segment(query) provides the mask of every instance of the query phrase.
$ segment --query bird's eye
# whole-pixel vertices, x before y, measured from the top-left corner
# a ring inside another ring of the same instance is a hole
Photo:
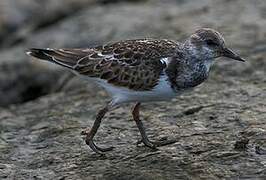
[[[206,40],[206,44],[210,46],[218,46],[218,43],[217,43],[212,40]]]

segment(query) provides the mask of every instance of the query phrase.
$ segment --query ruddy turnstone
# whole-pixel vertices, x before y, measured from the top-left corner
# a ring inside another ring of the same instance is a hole
[[[145,39],[127,40],[91,48],[77,49],[42,49],[32,48],[26,53],[37,58],[49,61],[67,68],[84,79],[91,79],[104,88],[112,98],[110,102],[102,109],[98,113],[91,129],[82,132],[86,135],[85,142],[95,152],[101,154],[112,149],[114,147],[104,148],[97,147],[93,140],[98,129],[105,114],[112,109],[124,103],[136,102],[132,114],[142,138],[141,142],[148,147],[153,148],[175,142],[171,140],[165,141],[153,142],[148,139],[143,124],[139,117],[140,104],[143,102],[168,100],[200,84],[208,78],[210,68],[216,58],[223,56],[240,61],[245,61],[241,57],[231,50],[226,47],[224,39],[220,33],[212,29],[207,28],[203,28],[198,30],[187,39],[183,44],[176,41],[163,39]]]

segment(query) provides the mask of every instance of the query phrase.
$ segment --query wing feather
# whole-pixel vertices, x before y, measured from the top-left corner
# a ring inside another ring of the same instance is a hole
[[[30,49],[28,54],[41,59],[47,60],[71,69],[85,76],[94,77],[106,80],[107,82],[117,86],[121,86],[136,90],[148,90],[153,88],[157,84],[161,74],[166,67],[166,64],[160,59],[174,56],[178,45],[176,42],[168,40],[144,39],[139,39],[137,40],[130,40],[99,46],[94,48],[80,49]]]

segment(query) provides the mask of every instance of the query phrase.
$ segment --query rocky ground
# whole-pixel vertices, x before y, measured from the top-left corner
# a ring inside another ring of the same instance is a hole
[[[0,3],[0,107],[0,179],[137,179],[266,179],[266,29],[266,4],[264,0],[214,0],[185,1],[179,0],[114,1],[78,0],[57,1],[11,0]],[[235,49],[247,59],[247,63],[239,63],[220,58],[212,69],[209,80],[192,92],[183,95],[169,102],[143,104],[141,115],[151,139],[163,139],[169,137],[178,139],[177,143],[163,147],[153,151],[142,146],[137,147],[136,143],[139,138],[139,133],[130,115],[131,105],[115,110],[107,115],[96,137],[97,145],[111,145],[117,147],[111,152],[107,153],[105,157],[98,156],[86,146],[80,133],[83,128],[92,125],[96,111],[102,107],[108,98],[102,90],[91,84],[87,85],[76,77],[69,80],[70,73],[56,66],[33,60],[23,53],[29,47],[84,47],[124,39],[144,37],[173,38],[172,39],[182,40],[199,27],[211,27],[219,30],[225,37],[227,44]]]

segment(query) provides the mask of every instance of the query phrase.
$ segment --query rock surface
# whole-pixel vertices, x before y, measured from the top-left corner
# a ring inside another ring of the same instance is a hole
[[[0,179],[139,179],[266,179],[266,85],[266,3],[262,0],[251,1],[245,0],[230,1],[226,0],[218,1],[205,0],[195,1],[178,1],[174,0],[126,2],[84,1],[80,0],[80,5],[76,12],[70,11],[62,19],[34,31],[27,31],[28,27],[35,26],[46,18],[36,19],[26,26],[17,25],[18,31],[26,32],[23,41],[9,44],[1,44],[0,71],[0,134]],[[141,115],[151,139],[176,138],[179,142],[160,148],[156,152],[141,146],[135,146],[140,135],[130,115],[130,106],[125,106],[107,114],[96,137],[96,143],[103,146],[111,145],[117,147],[111,152],[107,153],[105,157],[99,157],[86,146],[80,133],[83,128],[92,125],[96,113],[109,99],[103,91],[91,84],[87,86],[81,81],[75,78],[62,88],[56,89],[61,86],[62,78],[70,74],[56,66],[32,60],[23,53],[27,47],[80,47],[96,45],[105,42],[138,37],[153,37],[183,39],[197,28],[203,26],[212,27],[222,32],[228,44],[246,57],[247,63],[239,63],[222,59],[217,61],[211,72],[209,80],[192,92],[178,97],[170,102],[143,104]],[[56,9],[50,12],[55,16],[60,10]],[[12,105],[11,104],[30,101],[22,104]],[[0,42],[7,42],[6,37]],[[71,7],[67,2],[65,6]]]

